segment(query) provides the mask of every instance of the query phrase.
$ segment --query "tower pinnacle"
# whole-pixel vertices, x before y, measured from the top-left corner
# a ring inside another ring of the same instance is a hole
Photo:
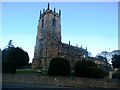
[[[70,46],[70,42],[69,40],[69,44]]]
[[[55,9],[54,7],[54,11],[55,13]]]
[[[47,9],[49,10],[50,9],[49,6],[49,2],[48,5]]]
[[[40,18],[41,16],[41,9],[40,11]]]
[[[61,10],[59,10],[59,16],[61,16]]]

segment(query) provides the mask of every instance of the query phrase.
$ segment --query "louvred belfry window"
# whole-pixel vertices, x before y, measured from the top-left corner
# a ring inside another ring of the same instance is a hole
[[[44,19],[42,19],[42,29],[44,25]]]
[[[53,26],[56,26],[56,22],[55,18],[53,18],[52,23]]]

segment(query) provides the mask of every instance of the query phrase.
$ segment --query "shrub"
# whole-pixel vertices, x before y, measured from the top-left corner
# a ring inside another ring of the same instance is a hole
[[[108,72],[104,71],[100,68],[93,66],[89,66],[86,73],[86,77],[95,78],[103,78],[108,75]]]
[[[111,71],[111,66],[107,64],[100,64],[99,67],[103,70],[108,72]]]
[[[53,76],[66,76],[70,75],[70,63],[67,59],[63,58],[53,58],[50,62],[49,68],[48,71],[48,75]]]
[[[82,77],[86,76],[86,72],[89,66],[96,66],[97,68],[97,64],[93,63],[95,62],[89,61],[81,61],[77,62],[74,68],[75,75],[78,76],[82,76]]]
[[[2,52],[2,65],[3,63],[2,68],[2,72],[5,73],[16,73],[16,68],[21,67],[19,66],[23,66],[27,64],[28,64],[29,60],[29,57],[27,52],[26,52],[22,49],[18,47],[14,48],[16,47],[7,47],[9,48],[5,48]]]
[[[108,72],[103,71],[102,69],[98,68],[98,65],[91,61],[80,61],[78,62],[77,62],[74,69],[76,77],[77,76],[85,77],[92,78],[103,78],[108,75]]]
[[[15,64],[11,63],[6,61],[7,62],[3,61],[5,62],[2,62],[2,73],[16,73],[16,68]]]
[[[115,79],[120,79],[120,71],[118,71],[112,75],[112,78]]]

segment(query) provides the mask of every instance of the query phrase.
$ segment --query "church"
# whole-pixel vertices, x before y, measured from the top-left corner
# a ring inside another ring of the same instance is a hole
[[[61,42],[61,35],[62,37],[61,32],[61,10],[59,10],[58,14],[55,9],[54,7],[54,10],[51,10],[49,4],[49,2],[47,8],[48,9],[43,9],[43,12],[40,11],[40,15],[38,23],[37,31],[36,42],[34,50],[34,57],[32,63],[32,68],[36,70],[40,70],[44,68],[48,68],[50,63],[50,61],[52,58],[59,57],[65,58],[70,61],[71,68],[73,68],[75,64],[75,62],[81,60],[89,55],[88,54],[87,48],[85,49],[81,48],[83,47],[78,47],[78,45],[74,46],[73,47],[70,43],[70,40],[68,44],[64,43]]]

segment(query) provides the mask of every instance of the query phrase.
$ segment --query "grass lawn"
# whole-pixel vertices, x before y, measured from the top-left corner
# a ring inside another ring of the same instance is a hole
[[[16,72],[16,74],[35,74],[37,72],[31,69],[17,69]]]

